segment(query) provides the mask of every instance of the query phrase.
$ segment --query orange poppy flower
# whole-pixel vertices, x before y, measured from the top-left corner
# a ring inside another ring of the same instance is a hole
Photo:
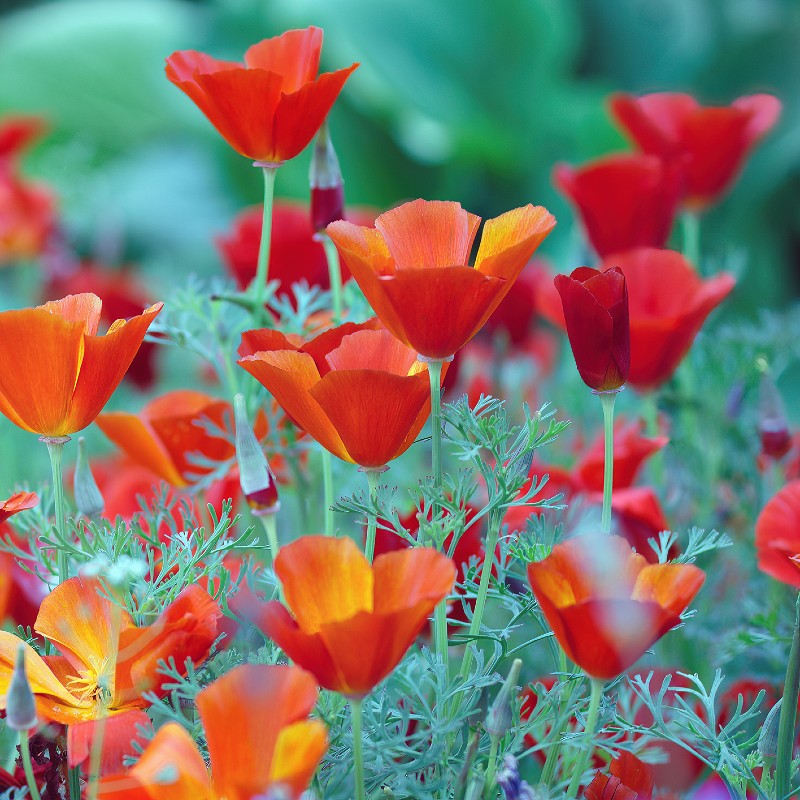
[[[395,668],[425,624],[435,605],[451,592],[457,570],[452,560],[430,548],[414,548],[378,555],[372,566],[351,539],[321,536],[305,536],[280,549],[274,569],[281,581],[286,601],[294,616],[277,600],[256,606],[248,604],[251,620],[266,635],[275,641],[293,661],[312,672],[321,686],[355,699],[364,697]]]
[[[538,246],[555,225],[555,219],[542,207],[525,206],[486,221],[474,266],[468,264],[471,248],[481,220],[454,202],[414,200],[378,216],[374,228],[357,226],[345,221],[332,222],[326,229],[360,287],[383,324],[399,339],[418,353],[432,359],[448,359],[476,334],[500,303]]]
[[[19,512],[33,508],[39,503],[39,499],[36,493],[32,492],[21,491],[14,494],[0,504],[0,524]]]
[[[158,303],[132,319],[114,321],[105,336],[97,336],[102,302],[94,294],[75,294],[34,308],[0,312],[0,412],[21,428],[47,437],[60,437],[82,430],[94,420],[122,379],[137,351],[149,326],[164,304]]]
[[[664,634],[680,622],[680,616],[702,586],[705,576],[699,568],[686,564],[649,564],[643,556],[636,553],[623,538],[601,534],[590,534],[577,537],[554,547],[551,555],[543,560],[528,565],[528,577],[540,607],[552,630],[568,657],[592,677],[607,680],[615,677],[624,671]]]
[[[264,40],[245,51],[244,64],[218,60],[197,51],[177,51],[167,59],[166,74],[168,79],[189,96],[231,147],[245,157],[258,161],[279,164],[298,155],[309,143],[327,116],[348,77],[358,67],[357,62],[345,69],[317,76],[323,33],[320,28],[310,27],[302,30],[290,30],[277,37]]]
[[[266,387],[293,421],[329,451],[343,460],[372,468],[381,467],[400,455],[411,445],[427,419],[430,409],[430,393],[427,367],[416,359],[416,354],[385,330],[377,330],[377,319],[359,325],[347,323],[324,333],[303,344],[297,344],[279,332],[265,329],[244,332],[239,352],[244,357],[237,362]]]
[[[209,749],[210,771],[191,736],[177,723],[168,723],[159,730],[138,761],[125,775],[108,776],[99,785],[99,796],[111,800],[248,800],[268,794],[269,788],[281,788],[294,800],[306,789],[327,747],[326,727],[319,721],[306,719],[316,703],[317,691],[314,678],[302,669],[290,666],[244,665],[235,668],[200,692],[196,700]]]
[[[76,577],[59,584],[42,602],[34,629],[57,646],[63,655],[42,656],[25,643],[26,668],[40,718],[67,725],[69,759],[74,766],[90,752],[89,743],[98,720],[103,720],[105,761],[107,769],[120,764],[122,755],[129,752],[137,723],[148,722],[145,714],[132,714],[119,721],[112,721],[115,716],[145,708],[148,704],[141,696],[146,691],[161,693],[161,676],[157,673],[158,661],[172,657],[181,667],[188,657],[196,664],[205,660],[217,635],[221,611],[209,595],[198,586],[190,584],[150,626],[137,627],[128,612],[99,594],[100,584],[96,579]],[[0,632],[0,708],[4,708],[6,692],[10,683],[20,639],[11,633]]]

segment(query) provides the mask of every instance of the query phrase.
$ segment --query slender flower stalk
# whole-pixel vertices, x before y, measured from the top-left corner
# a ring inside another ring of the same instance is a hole
[[[29,743],[29,735],[28,731],[19,731],[20,752],[27,784],[28,790],[33,800],[41,800],[33,771]]]
[[[341,323],[343,315],[342,288],[340,261],[338,251],[335,244],[326,233],[321,233],[319,236],[324,249],[328,265],[331,293],[333,324],[338,325]]]
[[[685,258],[696,267],[699,273],[703,275],[701,257],[701,223],[700,216],[695,212],[689,211],[685,211],[681,216],[682,252]]]
[[[62,467],[63,453],[63,447],[70,440],[70,436],[61,436],[51,437],[43,436],[39,439],[47,445],[51,464],[55,518],[55,526],[59,539],[66,538],[65,508]],[[69,562],[68,555],[63,549],[58,551],[57,560],[57,567],[59,582],[62,583],[69,578]]]
[[[371,513],[368,517],[365,547],[365,553],[367,560],[370,564],[373,563],[375,547],[377,528],[377,519],[376,515]],[[388,467],[375,469],[373,468],[361,468],[366,475],[369,492],[369,497],[372,504],[376,500],[377,494],[378,481],[379,477]]]
[[[323,476],[324,498],[324,530],[326,536],[334,536],[334,522],[332,506],[334,501],[333,478],[333,455],[326,449],[321,447]]]
[[[599,707],[604,685],[604,681],[592,678],[591,683],[591,690],[590,703],[585,726],[583,746],[579,755],[567,793],[567,798],[576,798],[583,774],[588,765],[592,750],[592,743],[596,727]]]
[[[351,711],[353,743],[354,775],[355,787],[355,800],[365,800],[366,796],[363,760],[363,750],[362,746],[363,742],[362,728],[363,716],[363,703],[361,699],[350,699]]]
[[[796,602],[796,613],[793,637],[788,660],[781,707],[777,747],[775,778],[775,798],[784,798],[788,796],[790,788],[791,765],[798,700],[798,694],[800,687],[800,593]]]
[[[262,168],[264,183],[264,191],[262,229],[258,257],[256,275],[251,284],[249,291],[253,300],[253,311],[256,322],[263,325],[266,321],[264,315],[264,304],[269,274],[269,263],[274,199],[274,189],[276,172],[280,164],[270,164],[262,162],[255,162],[255,166]]]
[[[611,517],[613,486],[614,452],[614,407],[617,394],[619,390],[613,390],[606,392],[596,392],[602,403],[604,424],[604,471],[603,500],[601,522],[601,531],[607,534],[611,533]]]

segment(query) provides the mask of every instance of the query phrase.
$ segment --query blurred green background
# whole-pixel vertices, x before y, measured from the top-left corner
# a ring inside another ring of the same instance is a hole
[[[786,306],[797,294],[800,259],[800,3],[794,0],[436,0],[58,0],[37,3],[3,0],[0,22],[0,112],[39,112],[51,122],[50,135],[25,159],[26,173],[55,187],[69,240],[80,255],[139,263],[154,296],[164,298],[191,273],[210,275],[223,273],[212,239],[226,229],[237,210],[260,199],[260,174],[223,142],[195,106],[164,77],[164,58],[176,49],[193,49],[238,61],[249,44],[292,27],[324,27],[323,69],[334,69],[361,61],[332,115],[332,133],[345,176],[348,202],[384,208],[410,198],[453,199],[485,217],[530,202],[547,206],[560,222],[540,252],[562,270],[570,270],[585,258],[572,212],[551,185],[551,168],[559,159],[574,163],[627,146],[605,113],[605,98],[613,91],[681,90],[694,93],[705,103],[725,104],[746,93],[768,91],[780,96],[785,108],[779,125],[758,148],[735,189],[704,221],[703,250],[739,273],[740,285],[726,313],[753,316],[758,308]],[[279,171],[278,196],[306,198],[308,151]],[[35,267],[18,284],[2,275],[0,308],[19,305],[14,286],[36,283]],[[14,441],[3,422],[4,450]]]

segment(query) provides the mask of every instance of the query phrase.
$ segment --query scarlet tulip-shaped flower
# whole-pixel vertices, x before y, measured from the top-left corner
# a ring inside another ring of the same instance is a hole
[[[268,796],[271,788],[283,790],[294,800],[306,789],[327,747],[326,730],[321,722],[307,719],[317,700],[316,682],[310,674],[296,667],[272,665],[244,665],[235,668],[197,694],[197,705],[208,745],[210,764],[209,768],[191,736],[177,723],[168,723],[159,730],[138,761],[126,774],[110,776],[101,781],[99,796],[108,800],[251,800]]]
[[[381,322],[399,339],[418,353],[432,359],[448,359],[477,333],[502,300],[533,253],[555,224],[555,219],[542,207],[525,206],[486,221],[474,266],[469,266],[468,259],[481,220],[454,202],[414,200],[378,216],[374,228],[361,227],[345,221],[332,222],[326,229]]]
[[[588,267],[580,267],[568,275],[557,275],[554,284],[561,298],[568,337],[581,378],[591,389],[600,392],[618,389],[627,381],[630,364],[630,336],[628,298],[625,275],[618,268],[602,272]]]
[[[543,560],[528,565],[528,577],[539,605],[556,637],[569,658],[593,678],[608,680],[623,672],[663,635],[680,622],[680,616],[699,590],[705,578],[704,572],[692,565],[676,564],[648,564],[644,557],[634,552],[628,543],[620,537],[589,533],[553,547],[552,554]]]
[[[415,352],[394,338],[387,330],[376,330],[376,319],[361,325],[347,323],[324,333],[304,344],[297,345],[278,331],[264,330],[247,331],[243,334],[238,363],[264,385],[290,417],[320,444],[341,459],[367,467],[380,467],[402,454],[411,445],[427,419],[430,410],[429,379],[426,366],[417,360]]]
[[[246,50],[244,64],[218,60],[197,51],[177,51],[167,59],[166,76],[190,97],[228,143],[240,154],[256,161],[279,164],[298,155],[309,143],[330,111],[345,82],[358,65],[317,76],[323,37],[322,29],[311,27],[301,30],[290,30],[279,36],[262,41]]]
[[[612,114],[628,135],[645,153],[656,155],[666,161],[680,161],[685,171],[685,205],[695,209],[702,209],[719,199],[730,187],[740,171],[748,154],[756,144],[776,123],[781,111],[781,102],[771,95],[761,94],[742,97],[725,107],[703,107],[690,95],[678,93],[654,93],[639,97],[623,94],[612,95],[610,105]]]
[[[554,183],[574,204],[580,215],[588,238],[595,251],[601,256],[641,246],[663,247],[669,238],[681,196],[682,176],[677,164],[664,162],[653,156],[634,154],[624,154],[604,157],[577,169],[563,164],[555,166]]]
[[[800,480],[794,480],[782,487],[766,504],[757,518],[755,528],[755,543],[757,551],[759,569],[777,580],[800,589],[800,570],[792,559],[800,553]]]
[[[188,657],[197,665],[205,659],[217,635],[221,612],[210,596],[197,585],[189,585],[150,626],[137,627],[128,612],[99,594],[100,584],[96,579],[74,577],[57,586],[42,602],[34,629],[57,647],[63,655],[42,656],[13,634],[0,631],[0,708],[5,708],[5,698],[19,647],[24,645],[27,674],[41,719],[68,725],[68,746],[70,763],[76,764],[88,757],[95,723],[104,719],[104,759],[109,768],[120,768],[122,755],[129,752],[136,724],[147,723],[147,715],[123,713],[144,709],[148,704],[141,695],[149,690],[162,694],[158,661],[173,658],[180,669]]]
[[[97,336],[102,301],[93,294],[72,295],[35,308],[0,312],[0,411],[20,428],[49,437],[60,437],[82,430],[94,420],[120,382],[137,351],[149,326],[164,304],[158,303],[132,319],[115,321],[104,336]]]
[[[281,549],[274,565],[291,613],[278,601],[268,602],[255,611],[252,621],[295,662],[313,673],[321,686],[355,699],[365,696],[396,667],[438,603],[452,590],[457,570],[452,560],[430,548],[412,548],[377,556],[372,566],[351,539],[320,536],[304,536]]]

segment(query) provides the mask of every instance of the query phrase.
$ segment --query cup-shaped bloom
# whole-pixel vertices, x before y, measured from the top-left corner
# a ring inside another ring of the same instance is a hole
[[[101,310],[101,300],[93,294],[78,294],[34,308],[0,312],[0,412],[21,428],[45,436],[55,437],[68,435],[83,429],[94,420],[120,382],[137,352],[149,326],[164,304],[158,303],[132,319],[115,321],[104,336],[97,336]]]
[[[669,238],[681,196],[682,175],[677,163],[664,162],[656,157],[638,154],[622,154],[603,157],[579,168],[573,168],[564,164],[557,165],[554,171],[554,183],[572,201],[580,215],[588,238],[595,251],[601,256],[642,246],[663,247]]]
[[[166,74],[168,79],[188,95],[232,148],[245,157],[258,161],[279,164],[298,155],[309,143],[327,116],[347,79],[359,64],[333,72],[317,75],[324,31],[315,27],[299,30],[291,30],[251,46],[245,53],[244,64],[219,60],[197,51],[177,51],[167,59]]]
[[[666,161],[681,161],[685,172],[684,203],[690,208],[701,209],[715,202],[730,188],[753,147],[777,122],[781,109],[781,102],[771,95],[759,94],[739,98],[727,107],[702,107],[694,97],[680,93],[654,93],[638,97],[622,93],[612,96],[610,103],[612,115],[628,135],[643,152],[658,156]]]
[[[463,209],[459,203],[415,200],[378,216],[374,228],[357,226],[345,221],[332,222],[326,229],[376,314],[391,333],[418,353],[432,359],[448,359],[477,333],[504,297],[533,253],[555,224],[555,219],[542,207],[525,206],[486,221],[474,266],[468,264],[470,253],[481,219]]]
[[[583,381],[592,389],[600,392],[618,389],[627,381],[630,365],[630,335],[628,297],[625,274],[617,268],[603,272],[587,267],[580,267],[568,275],[557,275],[554,284],[561,298],[567,333],[579,373]]]
[[[280,549],[275,565],[290,612],[276,600],[251,609],[253,622],[297,664],[313,673],[321,686],[352,698],[362,698],[395,668],[425,624],[437,603],[450,593],[456,576],[456,568],[452,560],[430,548],[413,548],[379,555],[371,566],[352,539],[320,536],[305,536]]]
[[[800,553],[800,479],[786,484],[768,501],[758,516],[755,527],[755,543],[757,551],[759,569],[777,580],[800,589],[800,569],[792,559]]]
[[[313,676],[297,667],[272,665],[241,665],[217,680],[197,694],[197,705],[208,745],[210,768],[206,764],[193,739],[182,726],[171,722],[160,728],[137,762],[127,773],[107,777],[100,784],[99,797],[114,800],[249,800],[268,795],[269,789],[280,787],[291,800],[296,800],[307,787],[327,747],[326,728],[320,721],[306,719],[316,703],[317,689]]]
[[[412,444],[430,413],[429,378],[426,365],[417,360],[415,352],[394,338],[388,331],[376,329],[377,320],[358,325],[347,323],[298,345],[278,331],[263,329],[244,332],[239,350],[241,366],[263,384],[293,421],[330,452],[343,460],[365,467],[380,467],[402,454]]]
[[[196,585],[187,586],[150,626],[137,627],[127,611],[100,594],[101,588],[97,579],[76,577],[59,584],[43,601],[33,629],[58,648],[62,655],[42,658],[30,645],[24,644],[27,672],[40,718],[67,725],[69,758],[72,764],[80,763],[90,752],[90,744],[97,719],[109,723],[119,715],[121,724],[107,725],[104,734],[104,760],[110,765],[117,761],[120,767],[122,755],[130,752],[136,724],[147,721],[146,715],[124,713],[143,709],[149,704],[141,696],[148,691],[163,694],[158,666],[160,659],[173,658],[181,669],[188,657],[197,665],[205,660],[218,633],[218,623],[223,614],[208,593]],[[10,633],[0,632],[0,697],[4,697],[10,682],[20,639]]]
[[[588,533],[555,546],[548,558],[528,565],[528,577],[539,605],[553,632],[568,657],[592,677],[607,680],[615,677],[627,669],[662,636],[680,622],[680,616],[699,590],[706,576],[698,567],[685,564],[649,564],[643,556],[636,553],[622,537]]]

